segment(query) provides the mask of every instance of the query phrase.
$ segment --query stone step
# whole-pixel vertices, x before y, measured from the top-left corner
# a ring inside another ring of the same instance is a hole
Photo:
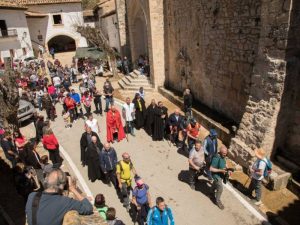
[[[124,77],[128,82],[133,83],[145,83],[146,84],[150,82],[150,79],[140,78],[133,78],[129,76],[126,76]]]
[[[126,79],[127,78],[122,78],[123,82],[128,85],[131,86],[148,86],[152,87],[151,83],[148,81],[144,82],[146,81],[133,81],[131,82]]]
[[[135,85],[128,85],[128,84],[124,82],[124,79],[123,81],[122,79],[118,81],[119,86],[124,90],[127,90],[138,91],[141,86]],[[153,91],[155,90],[151,87],[150,83],[149,85],[145,86],[147,85],[143,86],[143,87],[145,91]]]

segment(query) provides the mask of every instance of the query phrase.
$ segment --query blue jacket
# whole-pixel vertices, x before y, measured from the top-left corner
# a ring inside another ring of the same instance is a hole
[[[218,147],[217,138],[212,139],[210,136],[207,136],[204,141],[203,147],[204,149],[205,155],[210,156],[211,156],[215,155],[218,151]]]
[[[111,170],[115,169],[118,161],[117,159],[117,155],[115,150],[113,149],[115,148],[110,148],[109,152],[104,149],[101,151],[99,156],[100,160],[100,165],[103,172],[111,171]]]
[[[174,218],[171,209],[168,207],[167,206],[163,212],[162,211],[162,216],[160,210],[156,207],[155,207],[151,209],[150,210],[147,217],[147,225],[175,225]]]
[[[77,93],[73,93],[75,94],[70,94],[71,98],[74,99],[74,100],[76,103],[80,103],[80,95]]]

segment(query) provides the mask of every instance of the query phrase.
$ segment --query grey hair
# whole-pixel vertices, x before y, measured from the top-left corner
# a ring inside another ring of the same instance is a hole
[[[66,186],[67,178],[65,172],[64,172],[60,169],[54,169],[46,175],[44,182],[44,189],[53,189],[56,191],[54,192],[60,193],[63,191],[65,184]],[[55,178],[54,180],[52,177],[54,176]],[[51,176],[52,179],[49,179]],[[55,173],[56,175],[55,177],[54,175]]]

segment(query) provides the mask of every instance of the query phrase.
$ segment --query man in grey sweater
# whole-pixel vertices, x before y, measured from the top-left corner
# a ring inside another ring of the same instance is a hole
[[[72,177],[67,177],[63,171],[59,169],[55,169],[47,175],[45,179],[44,186],[45,190],[41,194],[39,201],[38,199],[38,193],[34,192],[29,195],[28,200],[26,205],[26,209],[27,221],[29,225],[62,225],[64,216],[68,211],[75,210],[80,214],[84,215],[88,215],[93,213],[93,208],[90,202],[85,198],[77,191],[75,182],[70,178]],[[70,192],[72,192],[77,200],[61,195],[68,180],[69,187],[68,188]],[[37,213],[32,213],[35,211]]]

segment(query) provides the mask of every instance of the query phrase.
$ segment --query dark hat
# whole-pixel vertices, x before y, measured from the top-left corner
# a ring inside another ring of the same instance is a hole
[[[208,135],[215,137],[217,136],[217,133],[215,129],[210,129],[210,134]]]

